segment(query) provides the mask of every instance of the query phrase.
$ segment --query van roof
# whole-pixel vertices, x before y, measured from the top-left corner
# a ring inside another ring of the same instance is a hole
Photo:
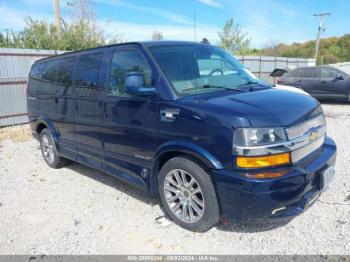
[[[97,50],[103,48],[117,46],[130,45],[135,44],[146,47],[154,46],[169,45],[177,45],[181,44],[190,45],[194,44],[203,45],[209,45],[204,43],[199,43],[188,41],[177,41],[161,40],[159,41],[142,41],[128,42],[115,44],[107,45],[91,48],[74,51],[68,51],[64,53],[57,55],[50,56],[34,61],[37,62],[42,61],[58,57],[62,57],[67,55],[78,54],[81,52]]]

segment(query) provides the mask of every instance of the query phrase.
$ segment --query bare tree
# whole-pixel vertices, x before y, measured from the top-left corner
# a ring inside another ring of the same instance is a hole
[[[164,40],[163,32],[157,31],[153,31],[152,36],[152,40],[156,41],[160,40]]]

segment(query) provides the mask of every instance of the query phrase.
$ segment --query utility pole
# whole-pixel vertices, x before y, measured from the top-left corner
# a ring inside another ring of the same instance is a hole
[[[57,30],[57,31],[60,35],[61,31],[61,18],[60,13],[59,0],[53,0],[54,2],[54,8],[55,22]]]
[[[320,20],[318,29],[317,36],[315,44],[315,47],[314,60],[315,58],[317,63],[317,59],[319,47],[320,37],[323,25],[323,20],[324,16],[328,16],[332,14],[330,13],[326,12],[324,13],[314,14],[313,16],[317,17],[318,15],[320,18]]]
[[[197,41],[197,37],[196,22],[196,12],[194,9],[193,14],[193,20],[194,24],[193,22],[194,30],[194,37],[195,43]]]

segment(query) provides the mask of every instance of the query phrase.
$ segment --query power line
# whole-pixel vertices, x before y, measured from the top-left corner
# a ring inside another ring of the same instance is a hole
[[[320,18],[319,26],[318,28],[317,37],[315,43],[315,50],[314,57],[316,60],[317,61],[318,52],[319,48],[320,37],[323,25],[323,20],[324,16],[328,16],[332,14],[328,12],[324,12],[324,13],[313,14],[313,16],[317,17],[318,15]]]

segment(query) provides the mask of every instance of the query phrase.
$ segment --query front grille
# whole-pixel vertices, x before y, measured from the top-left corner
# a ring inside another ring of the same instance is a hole
[[[291,157],[293,164],[301,160],[315,151],[321,147],[325,140],[326,134],[326,123],[323,113],[313,118],[302,123],[296,125],[287,129],[286,130],[289,141],[290,140],[296,141],[293,149],[291,153]]]
[[[319,114],[319,115],[313,118],[296,125],[286,129],[287,135],[289,140],[291,140],[304,135],[310,132],[314,129],[320,128],[326,126],[326,123],[325,118],[323,114]]]
[[[299,161],[305,157],[309,155],[321,147],[324,142],[325,138],[325,135],[322,136],[317,139],[317,140],[302,147],[293,151],[292,150],[291,156],[292,162],[295,163]]]

